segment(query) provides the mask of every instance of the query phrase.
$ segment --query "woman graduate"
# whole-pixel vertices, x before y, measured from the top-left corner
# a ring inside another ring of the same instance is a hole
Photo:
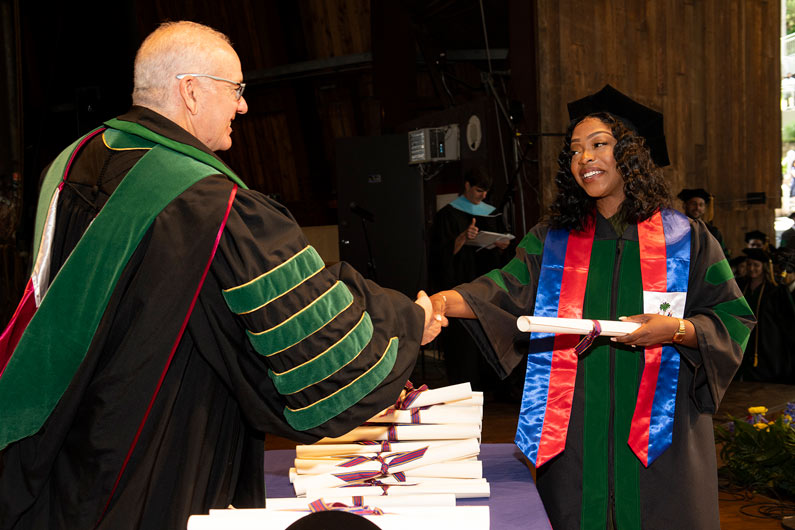
[[[762,248],[747,248],[742,250],[747,257],[748,280],[744,284],[742,290],[757,320],[757,324],[750,336],[748,345],[740,369],[737,374],[737,379],[747,381],[757,381],[790,384],[795,384],[795,376],[793,372],[795,365],[795,335],[792,331],[792,326],[795,321],[795,308],[788,287],[776,283],[774,279],[770,255]]]
[[[509,373],[528,348],[528,336],[516,330],[516,317],[524,315],[613,320],[623,318],[643,324],[634,333],[613,339],[589,336],[582,344],[578,335],[531,334],[526,378],[515,443],[537,468],[538,489],[554,529],[590,528],[719,528],[716,461],[712,417],[742,358],[754,317],[738,288],[722,251],[703,223],[671,209],[669,191],[659,167],[668,163],[661,115],[633,101],[608,85],[597,93],[569,104],[570,123],[559,159],[558,194],[544,221],[532,229],[518,246],[515,258],[505,267],[432,297],[435,312],[464,319],[478,339],[485,356],[500,374]]]

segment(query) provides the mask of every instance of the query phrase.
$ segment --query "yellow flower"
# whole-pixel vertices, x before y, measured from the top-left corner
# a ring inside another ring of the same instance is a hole
[[[755,407],[749,407],[747,411],[751,414],[765,414],[769,411],[766,407],[762,406],[759,406]]]
[[[764,422],[759,422],[754,424],[754,427],[758,429],[759,430],[769,430],[769,424],[763,423]]]

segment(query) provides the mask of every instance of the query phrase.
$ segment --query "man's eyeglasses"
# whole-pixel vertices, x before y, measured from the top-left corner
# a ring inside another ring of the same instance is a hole
[[[180,80],[187,76],[198,77],[203,77],[236,85],[235,94],[235,98],[239,101],[243,94],[244,90],[246,86],[246,83],[238,82],[215,76],[207,74],[186,73],[176,75],[176,78]]]

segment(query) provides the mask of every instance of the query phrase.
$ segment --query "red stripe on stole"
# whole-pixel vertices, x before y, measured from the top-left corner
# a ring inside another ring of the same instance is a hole
[[[555,335],[549,382],[546,411],[538,451],[536,466],[540,466],[564,449],[572,404],[578,359],[574,349],[579,340],[578,335]],[[570,232],[568,239],[560,290],[558,310],[558,318],[582,318],[583,304],[586,287],[595,227],[594,222],[582,232]]]
[[[666,247],[661,214],[658,210],[651,218],[638,224],[639,246],[641,261],[642,288],[647,291],[662,292],[667,292],[667,274]]]
[[[644,356],[645,362],[640,384],[628,440],[629,445],[644,465],[648,467],[648,455],[650,422],[652,409],[661,362],[662,345],[645,347]]]
[[[649,434],[651,415],[661,363],[662,344],[644,348],[644,368],[640,383],[628,441],[629,445],[644,465],[648,465]],[[658,210],[650,219],[638,224],[641,265],[642,284],[645,291],[667,292],[667,272],[666,245],[661,214]]]

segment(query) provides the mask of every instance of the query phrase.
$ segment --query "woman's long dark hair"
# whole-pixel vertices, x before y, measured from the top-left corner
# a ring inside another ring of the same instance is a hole
[[[626,222],[637,223],[649,218],[659,208],[670,207],[671,202],[669,189],[664,179],[662,170],[654,164],[643,137],[639,136],[611,114],[605,113],[596,113],[586,116],[599,119],[609,127],[616,141],[613,154],[617,164],[617,168],[624,181],[624,191],[625,197],[620,210]],[[577,183],[571,171],[571,139],[574,127],[586,118],[571,121],[567,129],[563,148],[558,157],[559,168],[555,180],[559,192],[546,216],[547,223],[553,228],[582,230],[589,220],[594,218],[596,210],[596,200],[590,197]]]

